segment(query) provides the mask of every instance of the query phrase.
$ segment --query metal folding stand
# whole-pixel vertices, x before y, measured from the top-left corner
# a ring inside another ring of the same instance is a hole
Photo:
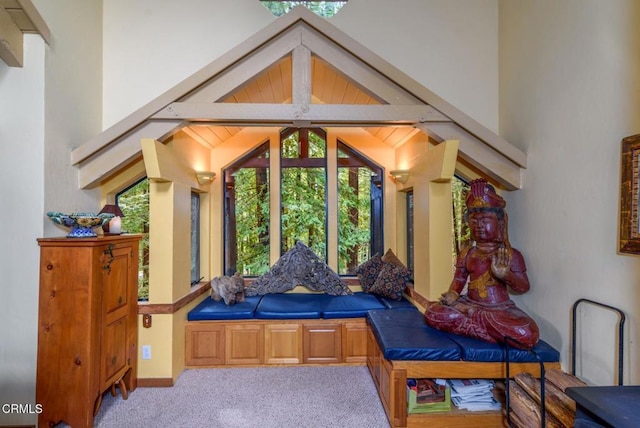
[[[593,305],[616,312],[619,316],[618,331],[618,385],[623,385],[623,370],[624,348],[624,325],[626,317],[622,310],[612,306],[584,298],[580,298],[574,303],[572,309],[572,330],[571,363],[572,370],[571,374],[575,376],[576,372],[576,324],[577,310],[580,305],[584,303]]]

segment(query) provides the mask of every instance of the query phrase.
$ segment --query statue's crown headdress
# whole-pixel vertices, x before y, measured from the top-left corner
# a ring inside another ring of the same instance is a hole
[[[470,189],[466,199],[466,205],[468,209],[477,208],[505,208],[506,204],[505,200],[496,193],[494,187],[487,183],[485,179],[481,178],[470,181]]]

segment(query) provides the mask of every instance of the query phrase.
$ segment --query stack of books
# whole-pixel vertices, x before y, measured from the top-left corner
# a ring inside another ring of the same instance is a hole
[[[451,410],[451,392],[445,379],[407,379],[407,391],[408,413],[423,413],[449,411]]]
[[[492,391],[494,386],[494,381],[486,379],[451,379],[446,382],[451,390],[451,400],[457,408],[472,411],[487,411],[500,410],[502,406],[499,401],[495,398]]]

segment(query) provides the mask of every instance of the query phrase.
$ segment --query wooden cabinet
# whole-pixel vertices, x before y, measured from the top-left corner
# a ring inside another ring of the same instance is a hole
[[[302,363],[302,329],[300,324],[296,323],[279,323],[277,324],[267,324],[264,326],[265,330],[265,364],[298,364]]]
[[[185,361],[187,367],[262,366],[274,365],[327,364],[364,365],[367,360],[367,337],[368,327],[364,318],[351,318],[347,319],[327,319],[277,320],[259,319],[207,321],[188,321],[185,327],[186,340]]]
[[[74,427],[92,427],[94,415],[98,411],[103,393],[109,390],[115,394],[118,390],[126,399],[129,391],[136,389],[137,351],[137,315],[138,249],[139,235],[120,235],[94,238],[45,238],[37,240],[40,247],[40,274],[36,402],[42,405],[42,412],[39,416],[39,426],[52,426],[62,421]]]
[[[303,359],[304,363],[342,363],[342,326],[338,323],[326,322],[328,323],[306,324],[303,327]]]

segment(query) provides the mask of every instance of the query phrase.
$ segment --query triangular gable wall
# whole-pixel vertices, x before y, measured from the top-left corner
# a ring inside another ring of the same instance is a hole
[[[71,155],[72,163],[79,166],[79,187],[85,188],[94,186],[141,155],[141,138],[151,138],[163,141],[189,123],[204,122],[213,124],[323,126],[337,125],[366,126],[409,124],[421,129],[436,141],[455,139],[460,141],[460,156],[506,189],[520,188],[520,169],[526,167],[526,155],[518,149],[433,93],[324,20],[303,7],[297,7],[237,47],[73,151]],[[291,56],[292,90],[291,102],[286,104],[265,104],[227,103],[222,101],[245,83],[287,56]],[[319,57],[380,102],[374,105],[312,104],[311,93],[311,56]]]

